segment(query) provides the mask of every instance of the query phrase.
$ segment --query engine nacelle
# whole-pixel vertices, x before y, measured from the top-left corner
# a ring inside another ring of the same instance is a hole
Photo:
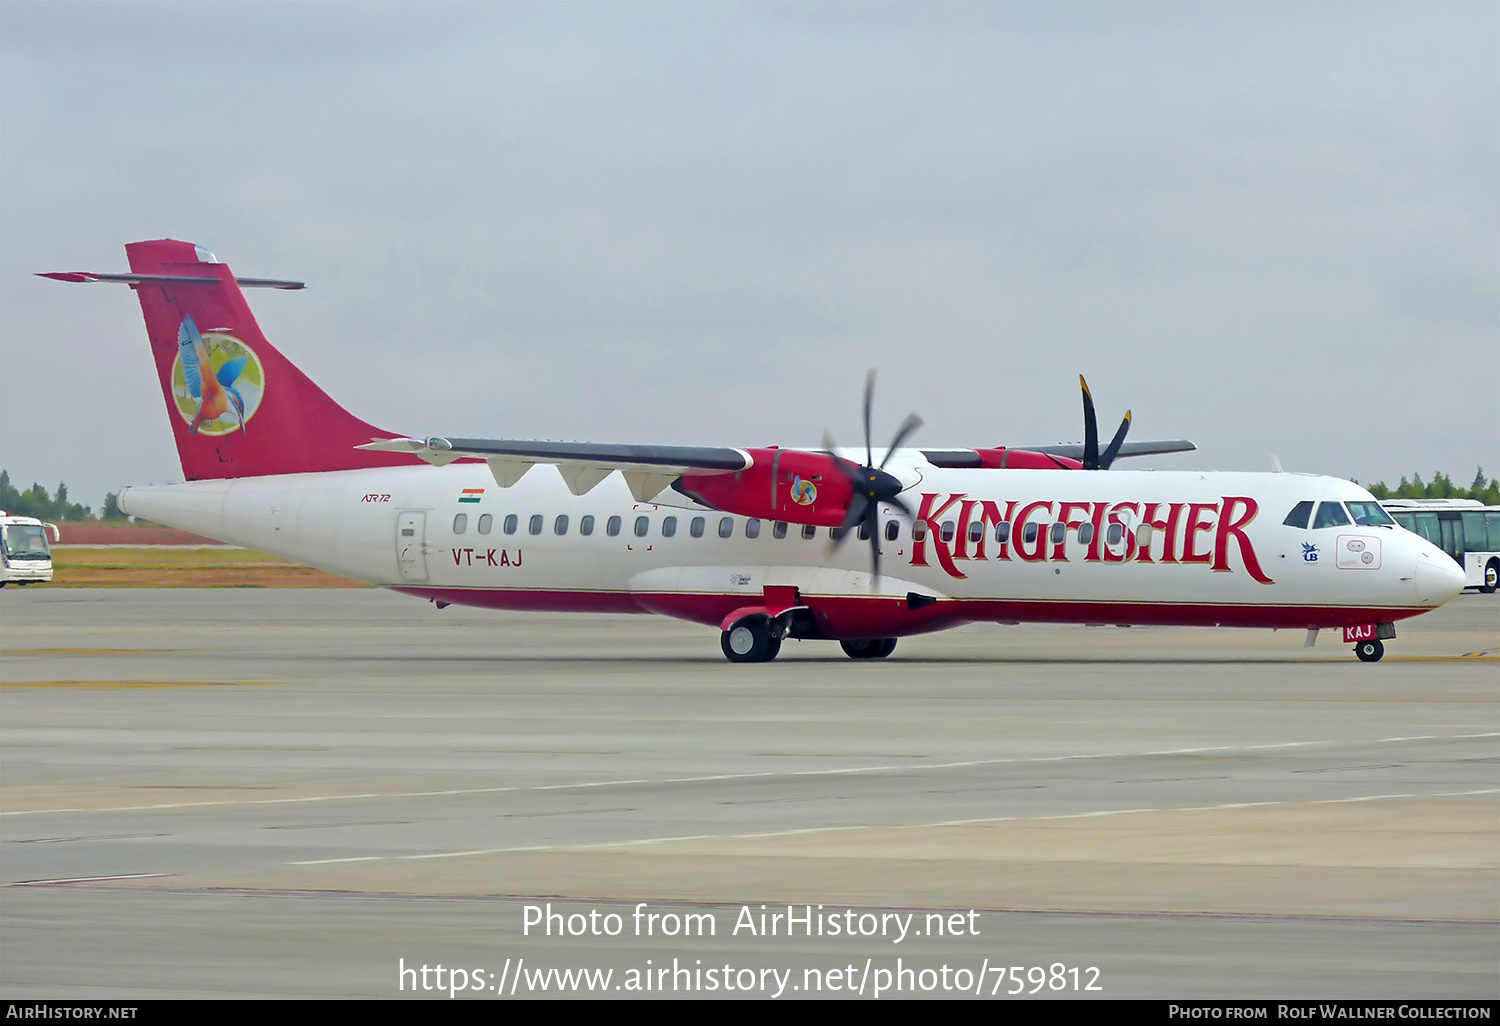
[[[975,450],[980,457],[982,466],[993,468],[1033,469],[1083,469],[1081,461],[1067,457],[1038,452],[1007,448],[1002,446],[989,449],[979,449]]]
[[[734,473],[685,474],[675,484],[677,490],[710,507],[734,514],[806,525],[837,527],[843,524],[853,492],[849,476],[839,465],[841,461],[826,453],[771,448],[747,450],[755,461],[750,468]]]

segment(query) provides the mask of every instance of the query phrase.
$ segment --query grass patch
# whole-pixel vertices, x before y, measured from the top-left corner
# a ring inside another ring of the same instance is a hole
[[[367,584],[249,550],[168,548],[119,549],[82,547],[54,550],[54,575],[51,587],[162,588],[367,588]]]

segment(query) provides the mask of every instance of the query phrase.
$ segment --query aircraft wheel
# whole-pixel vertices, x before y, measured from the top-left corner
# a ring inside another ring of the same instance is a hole
[[[841,647],[847,656],[853,659],[862,659],[883,658],[891,654],[895,647],[896,639],[875,639],[846,640],[840,642]]]
[[[1379,640],[1372,640],[1359,643],[1355,648],[1356,654],[1361,661],[1370,662],[1377,662],[1382,658],[1384,651],[1383,643]]]
[[[747,619],[735,624],[721,634],[721,647],[725,655],[730,661],[739,663],[762,662],[773,658],[779,648],[779,640],[773,645],[765,623],[752,619]]]
[[[1480,588],[1481,592],[1488,594],[1494,593],[1500,585],[1500,561],[1492,560],[1485,566],[1484,581]]]

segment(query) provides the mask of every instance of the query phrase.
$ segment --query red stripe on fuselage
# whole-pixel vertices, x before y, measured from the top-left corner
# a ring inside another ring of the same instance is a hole
[[[942,600],[915,610],[908,608],[905,598],[837,596],[830,597],[804,596],[825,633],[831,638],[890,637],[932,632],[971,622],[1016,622],[1309,629],[1330,628],[1403,619],[1430,611],[1422,607],[1340,607],[1320,606],[1016,600]],[[536,611],[612,613],[658,613],[715,627],[755,595],[400,587],[395,590],[428,600],[487,608]]]

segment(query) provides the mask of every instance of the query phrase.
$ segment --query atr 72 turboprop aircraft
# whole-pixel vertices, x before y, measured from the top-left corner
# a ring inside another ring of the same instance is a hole
[[[717,627],[727,659],[753,663],[775,658],[785,638],[835,640],[855,659],[888,657],[900,637],[980,621],[1292,628],[1341,628],[1363,661],[1378,661],[1397,621],[1430,610],[1459,594],[1464,573],[1442,550],[1395,525],[1367,491],[1345,480],[1287,473],[1128,472],[1109,469],[1117,457],[1192,450],[1187,441],[1126,443],[1130,414],[1100,453],[1092,401],[1084,385],[1085,440],[1082,445],[953,449],[902,448],[921,421],[909,417],[884,453],[870,449],[871,388],[865,394],[863,453],[818,449],[603,445],[432,436],[415,439],[380,430],[349,414],[265,340],[240,287],[302,288],[301,282],[238,278],[204,249],[176,240],[130,243],[128,274],[50,273],[59,281],[127,283],[138,294],[186,482],[124,488],[118,505],[134,515],[431,600],[503,609],[665,614]]]

